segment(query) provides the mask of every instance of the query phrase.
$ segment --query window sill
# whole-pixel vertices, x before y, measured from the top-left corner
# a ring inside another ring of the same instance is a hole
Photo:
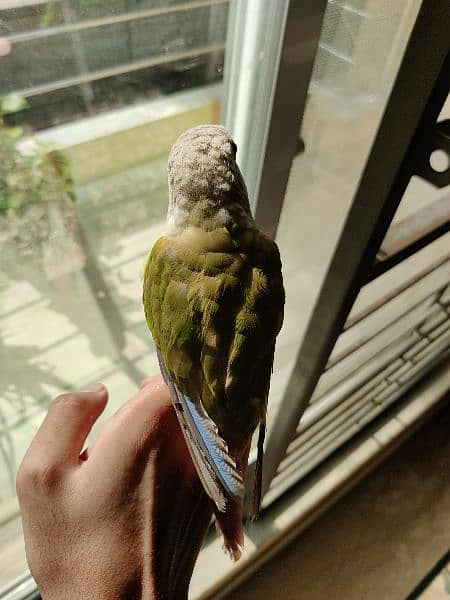
[[[76,184],[81,184],[125,170],[142,163],[154,160],[168,153],[173,142],[185,130],[200,123],[218,123],[220,115],[221,84],[216,84],[170,95],[133,106],[123,108],[38,132],[34,136],[23,141],[20,147],[25,151],[37,141],[48,145],[54,149],[63,151],[70,161],[72,178]],[[129,152],[129,148],[133,148],[133,152]]]

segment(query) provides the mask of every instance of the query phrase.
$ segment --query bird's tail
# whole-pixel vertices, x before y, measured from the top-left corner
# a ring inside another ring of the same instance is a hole
[[[226,443],[220,435],[216,426],[204,409],[201,404],[197,404],[181,392],[176,384],[171,380],[164,363],[161,353],[157,350],[158,359],[163,377],[168,387],[175,410],[192,459],[200,479],[207,493],[213,501],[219,511],[225,511],[229,501],[240,502],[244,494],[243,481],[233,456],[230,452]]]
[[[228,555],[235,561],[240,558],[244,545],[243,512],[243,499],[236,501],[229,499],[225,511],[219,511],[215,506],[214,510],[216,523],[216,530],[218,534],[223,536],[223,546]],[[248,459],[250,448],[250,440],[245,449],[234,456],[238,470],[244,482],[247,469]]]
[[[226,512],[221,512],[214,508],[215,516],[215,523],[217,534],[223,536],[223,547],[226,553],[235,561],[240,558],[244,544],[243,517],[243,508],[242,503],[232,502],[227,508]]]
[[[241,554],[244,542],[243,521],[244,482],[247,469],[251,438],[245,446],[238,449],[229,448],[219,434],[217,428],[202,406],[196,404],[180,391],[177,386],[170,378],[161,355],[158,350],[158,359],[163,377],[169,389],[179,422],[195,467],[206,492],[213,501],[216,520],[216,529],[223,534],[224,544],[224,549],[234,560],[238,560]]]

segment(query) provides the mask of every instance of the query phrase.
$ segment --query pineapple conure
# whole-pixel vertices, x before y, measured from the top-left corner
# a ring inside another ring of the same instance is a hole
[[[149,254],[144,269],[143,300],[146,319],[156,346],[161,371],[168,388],[196,470],[206,492],[213,501],[217,527],[223,534],[225,548],[235,560],[239,558],[243,543],[243,507],[244,485],[252,434],[259,427],[257,460],[253,496],[254,517],[259,512],[266,411],[276,338],[283,322],[284,292],[279,251],[274,241],[258,229],[250,211],[246,187],[236,161],[236,146],[226,129],[216,125],[202,125],[186,131],[172,147],[168,160],[169,202],[167,217],[167,234],[157,240]]]

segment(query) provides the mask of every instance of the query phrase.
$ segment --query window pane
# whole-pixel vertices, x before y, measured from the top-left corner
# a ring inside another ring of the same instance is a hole
[[[329,1],[312,77],[302,130],[306,150],[294,160],[277,235],[283,260],[286,289],[286,319],[277,345],[269,409],[269,437],[288,443],[277,427],[279,415],[291,414],[283,404],[287,380],[296,366],[291,382],[302,382],[314,363],[311,357],[303,356],[303,364],[297,355],[321,286],[377,131],[421,3],[414,0],[401,4],[365,0],[361,2]],[[413,385],[416,379],[443,359],[448,348],[448,325],[445,321],[444,289],[448,282],[448,234],[441,237],[362,288],[321,376],[300,425],[293,422],[295,438],[287,448],[280,443],[280,455],[274,463],[278,470],[265,501],[269,503],[301,479],[336,449],[384,411]],[[419,211],[441,199],[434,208],[437,216],[445,203],[445,193],[413,177],[392,224],[397,225],[407,215],[420,217]],[[432,343],[422,332],[432,331],[437,341]],[[448,103],[439,118],[448,118]],[[329,295],[330,312],[337,300]],[[413,222],[404,225],[412,230]],[[296,398],[292,391],[291,406]]]
[[[28,121],[36,130],[76,118],[105,111],[137,101],[216,82],[221,81],[228,6],[226,1],[209,0],[176,6],[159,4],[155,7],[136,7],[120,12],[119,5],[111,7],[104,2],[90,3],[78,3],[81,14],[96,7],[102,14],[85,22],[79,20],[73,3],[56,0],[47,6],[46,11],[63,8],[63,22],[57,25],[52,14],[49,27],[44,27],[48,20],[42,5],[0,11],[0,36],[4,35],[14,49],[0,61],[0,77],[3,93],[15,92],[27,98],[29,106],[26,112]],[[11,115],[10,120],[18,120]]]
[[[410,1],[402,5],[372,0],[345,2],[339,0],[328,2],[310,86],[301,134],[305,144],[305,152],[294,160],[277,236],[284,262],[287,295],[286,320],[277,348],[274,375],[279,382],[269,411],[274,425],[287,378],[295,360],[295,354],[305,330],[324,275],[355,192],[413,25],[420,5],[419,1]]]
[[[48,403],[57,394],[101,379],[110,390],[110,401],[103,420],[134,392],[142,378],[158,370],[150,335],[142,315],[140,271],[147,252],[162,231],[167,207],[167,154],[173,142],[187,127],[220,120],[221,86],[228,7],[228,1],[174,2],[163,1],[111,2],[90,0],[41,2],[13,1],[0,3],[0,75],[4,113],[0,134],[0,451],[0,589],[27,569],[15,490],[15,474],[24,452],[42,419]],[[46,156],[47,147],[61,151]]]

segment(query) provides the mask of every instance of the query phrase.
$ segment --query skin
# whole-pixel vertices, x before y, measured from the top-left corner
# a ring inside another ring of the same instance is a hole
[[[67,598],[74,600],[161,599],[186,598],[193,567],[212,514],[211,503],[203,490],[190,457],[165,385],[160,376],[143,381],[141,389],[106,422],[92,445],[83,451],[88,433],[106,406],[109,394],[101,383],[83,391],[61,395],[51,403],[48,413],[25,455],[17,476],[17,491],[22,515],[27,561],[44,600]]]

